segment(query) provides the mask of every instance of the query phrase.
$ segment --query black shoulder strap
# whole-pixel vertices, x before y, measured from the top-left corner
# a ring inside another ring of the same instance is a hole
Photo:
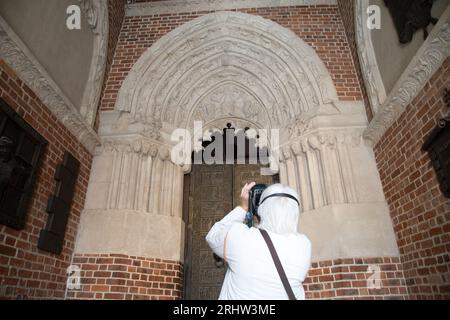
[[[267,245],[272,257],[280,278],[290,300],[296,300],[296,298],[290,285],[286,275],[273,244],[267,231],[260,229],[259,229]]]

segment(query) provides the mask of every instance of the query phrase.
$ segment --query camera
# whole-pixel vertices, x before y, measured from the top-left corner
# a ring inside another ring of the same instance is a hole
[[[261,196],[264,191],[268,186],[265,184],[257,184],[250,190],[249,195],[249,206],[248,204],[249,211],[252,215],[257,216],[258,216],[258,209],[260,201]]]
[[[258,208],[261,203],[261,196],[264,191],[268,186],[264,184],[257,184],[250,190],[249,195],[249,202],[248,206],[249,210],[246,217],[245,222],[251,228],[255,223],[254,218],[256,217],[258,224],[260,219],[258,212]],[[265,198],[262,202],[263,202],[270,198],[275,197],[283,197],[288,198],[294,200],[300,207],[300,203],[297,198],[290,194],[284,193],[273,193]]]

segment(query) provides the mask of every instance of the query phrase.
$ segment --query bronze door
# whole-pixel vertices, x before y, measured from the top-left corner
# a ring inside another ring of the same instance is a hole
[[[271,184],[277,181],[276,177],[272,176],[263,176],[260,174],[261,166],[259,165],[235,165],[233,168],[233,174],[234,178],[233,179],[233,200],[234,208],[240,204],[240,196],[242,188],[245,184],[253,181],[259,184]]]
[[[274,178],[270,176],[260,176],[260,165],[193,165],[191,174],[186,178],[185,193],[186,200],[184,208],[185,212],[186,230],[185,275],[185,298],[195,300],[216,300],[219,296],[226,270],[226,266],[223,261],[214,256],[205,239],[207,234],[214,223],[220,220],[236,206],[239,205],[239,198],[241,189],[244,184],[252,181],[269,184],[274,182]]]

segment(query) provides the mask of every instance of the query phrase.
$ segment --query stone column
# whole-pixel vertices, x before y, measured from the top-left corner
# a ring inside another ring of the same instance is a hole
[[[385,200],[372,149],[363,142],[362,135],[367,124],[362,107],[360,112],[350,104],[341,107],[341,113],[314,116],[307,123],[301,122],[299,127],[291,128],[289,138],[284,140],[284,145],[281,153],[280,181],[296,189],[300,197],[303,211],[300,221],[300,230],[310,238],[313,244],[313,261],[327,261],[339,258],[388,257],[398,257],[398,250],[387,204]]]
[[[106,139],[94,157],[84,211],[81,216],[73,263],[82,269],[82,291],[72,292],[70,297],[79,298],[93,297],[104,298],[119,298],[125,293],[124,298],[180,298],[182,293],[182,267],[184,251],[184,223],[182,219],[182,208],[184,169],[170,161],[170,153],[168,147],[151,139],[137,136]]]
[[[170,153],[168,147],[143,139],[129,141],[107,140],[94,158],[85,207],[82,217],[77,244],[77,252],[100,253],[119,253],[182,261],[182,255],[181,251],[183,239],[182,204],[183,168],[170,161]]]

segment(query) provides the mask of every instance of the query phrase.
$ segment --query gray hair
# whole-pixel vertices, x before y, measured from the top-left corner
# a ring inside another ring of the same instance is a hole
[[[258,227],[259,228],[279,234],[290,234],[298,232],[298,228],[300,208],[296,201],[287,197],[271,197],[265,201],[259,206],[258,211],[261,221]],[[267,197],[276,193],[285,193],[291,195],[299,200],[299,196],[295,190],[287,186],[280,184],[276,184],[268,187],[261,196],[260,203]]]

